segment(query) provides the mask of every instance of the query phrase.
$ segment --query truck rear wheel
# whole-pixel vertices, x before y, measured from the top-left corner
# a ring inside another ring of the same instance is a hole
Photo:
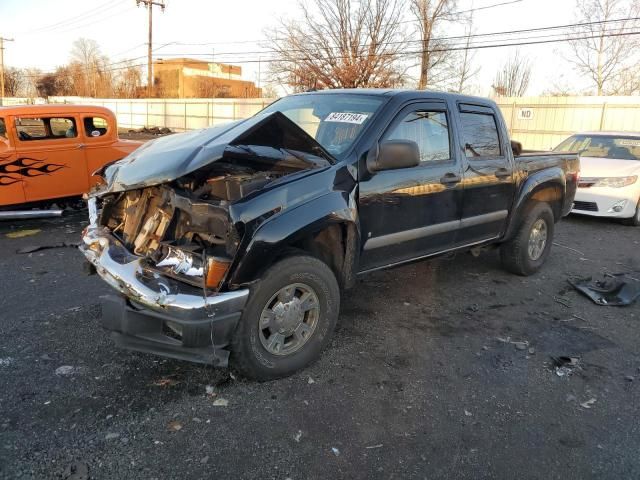
[[[264,381],[288,376],[310,364],[317,359],[330,340],[339,314],[340,293],[337,281],[331,269],[324,263],[316,258],[304,255],[296,255],[284,259],[273,265],[256,285],[252,287],[249,299],[233,338],[231,358],[233,367],[248,378]]]
[[[549,254],[553,239],[554,229],[554,215],[549,205],[545,203],[536,203],[526,210],[520,225],[512,238],[501,245],[500,252],[502,264],[505,269],[518,275],[527,276],[537,272],[544,263]]]

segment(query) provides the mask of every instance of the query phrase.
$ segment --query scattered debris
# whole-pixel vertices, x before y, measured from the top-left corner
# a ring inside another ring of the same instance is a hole
[[[523,350],[527,349],[528,345],[528,342],[513,342],[513,344],[517,350]]]
[[[180,422],[176,420],[171,420],[167,425],[168,430],[176,432],[181,430],[183,427],[183,426]]]
[[[13,239],[22,238],[35,235],[41,232],[41,230],[39,229],[23,229],[25,230],[20,230],[12,232],[6,234],[6,237],[9,238]]]
[[[136,129],[130,129],[128,133],[143,133],[155,135],[164,135],[172,133],[171,129],[164,127],[157,127],[144,127]]]
[[[219,406],[224,407],[228,406],[228,402],[229,403],[227,399],[219,398],[213,402],[214,407],[215,406]]]
[[[67,466],[67,467],[62,474],[62,478],[65,480],[89,480],[89,472],[87,464],[80,462],[76,461]]]
[[[554,296],[553,298],[555,302],[556,302],[566,307],[567,308],[572,308],[572,305],[568,302],[558,297]]]
[[[55,370],[55,374],[59,376],[67,376],[72,375],[76,372],[76,368],[72,366],[68,365],[64,365],[59,367]]]
[[[214,387],[210,385],[207,385],[205,388],[206,394],[210,396],[214,396],[215,394]]]
[[[315,382],[315,381],[312,377],[308,377],[308,384],[314,384]]]
[[[640,281],[625,274],[614,274],[606,273],[601,280],[595,280],[591,277],[573,280],[568,280],[573,287],[599,305],[610,306],[623,306],[632,304],[640,295]]]
[[[592,405],[596,402],[596,398],[592,398],[584,402],[580,403],[580,406],[586,409],[590,409]]]
[[[553,245],[556,246],[567,249],[576,253],[582,257],[586,256],[585,255],[584,253],[580,251],[557,242],[553,242]]]
[[[471,412],[465,409],[464,412],[465,416],[469,416],[469,417],[473,415]]]
[[[294,436],[294,440],[298,443],[299,443],[302,436],[302,432],[300,429]]]
[[[383,444],[379,444],[375,445],[367,446],[364,448],[369,449],[373,449],[382,448],[383,446]]]
[[[169,386],[173,386],[180,383],[180,382],[172,378],[162,378],[157,380],[152,383],[153,386],[165,387]]]
[[[531,355],[534,355],[536,353],[536,349],[533,347],[532,347],[528,349],[528,353]]]
[[[111,440],[116,439],[120,437],[120,434],[118,433],[108,433],[105,437],[106,440]]]
[[[552,357],[555,367],[555,372],[557,376],[562,377],[566,376],[570,376],[579,365],[579,357],[571,357],[561,356],[559,357]]]
[[[0,366],[8,366],[12,364],[14,360],[13,357],[6,357],[4,358],[0,358]]]
[[[201,464],[205,464],[208,463],[209,459],[209,456],[204,456],[206,457],[203,457],[200,461]]]
[[[60,242],[51,244],[26,246],[16,250],[16,254],[27,254],[42,250],[60,248],[76,248],[80,246],[80,242]]]
[[[340,450],[338,448],[332,447],[331,449],[333,454],[336,456],[339,456],[340,454]]]
[[[628,382],[633,382],[635,379],[635,377],[631,375],[627,375],[626,377],[625,375],[625,380],[630,381]]]
[[[411,304],[410,303],[405,301],[404,303],[403,301],[404,306],[410,306]]]

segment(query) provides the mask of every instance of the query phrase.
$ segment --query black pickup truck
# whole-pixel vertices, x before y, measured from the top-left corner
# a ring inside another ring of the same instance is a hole
[[[358,275],[457,250],[498,246],[505,269],[520,275],[532,275],[542,266],[551,248],[555,223],[570,212],[579,174],[579,159],[573,154],[518,155],[518,146],[510,141],[501,114],[492,100],[426,91],[367,90],[335,90],[289,96],[277,101],[252,118],[230,124],[166,137],[149,143],[100,172],[105,182],[89,195],[90,225],[85,229],[81,248],[91,267],[121,294],[103,298],[103,324],[121,347],[218,366],[231,365],[247,377],[264,380],[288,375],[315,360],[328,343],[339,314],[341,289],[350,288]]]

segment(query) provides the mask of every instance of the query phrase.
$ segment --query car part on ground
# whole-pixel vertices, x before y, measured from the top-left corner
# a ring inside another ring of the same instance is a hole
[[[63,213],[63,209],[53,209],[49,210],[14,210],[0,211],[0,220],[17,220],[28,219],[45,218],[60,217]]]
[[[605,274],[602,279],[585,278],[567,281],[577,290],[592,300],[595,304],[606,306],[624,306],[632,304],[636,299],[640,297],[640,280],[637,279],[627,274]]]

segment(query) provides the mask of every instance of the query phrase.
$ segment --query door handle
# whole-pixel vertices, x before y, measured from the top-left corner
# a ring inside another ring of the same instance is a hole
[[[496,170],[495,175],[498,178],[503,178],[510,177],[511,175],[511,171],[505,168],[498,168],[500,169]]]
[[[449,186],[450,185],[454,185],[458,183],[462,180],[461,176],[458,175],[454,173],[449,172],[444,175],[440,180],[441,184]]]
[[[85,148],[85,144],[81,144],[83,143],[79,144],[78,144],[76,148],[78,149],[82,149]]]

